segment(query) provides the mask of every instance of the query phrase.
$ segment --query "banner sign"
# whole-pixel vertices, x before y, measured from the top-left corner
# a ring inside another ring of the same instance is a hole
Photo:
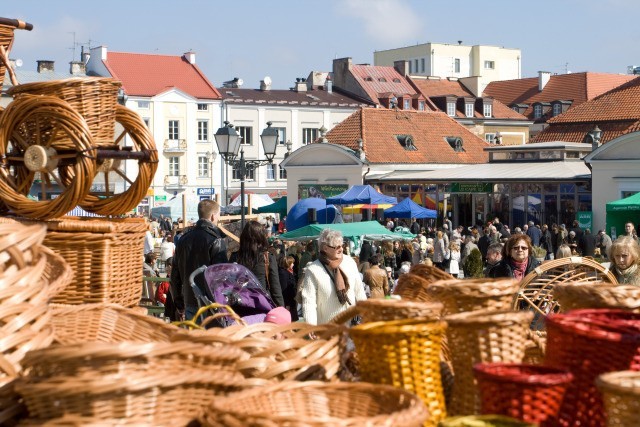
[[[208,187],[206,188],[197,188],[197,195],[200,196],[206,195],[209,196],[215,193],[215,188],[212,188]]]
[[[580,211],[578,212],[577,213],[577,219],[579,223],[579,227],[583,230],[588,229],[592,230],[592,222],[593,212],[589,211]]]
[[[313,198],[321,198],[326,199],[326,198],[335,196],[345,191],[350,187],[346,184],[313,184],[309,185],[305,184],[299,184],[298,187],[298,199]]]
[[[492,192],[493,187],[493,183],[471,182],[466,182],[462,183],[450,183],[450,193],[488,193]]]

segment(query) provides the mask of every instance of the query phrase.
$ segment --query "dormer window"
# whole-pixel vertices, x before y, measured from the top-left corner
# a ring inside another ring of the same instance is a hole
[[[395,83],[399,83],[401,82],[400,79],[396,78],[394,78],[393,81]]]
[[[380,82],[387,82],[386,78],[382,77],[377,80]]]
[[[552,113],[554,117],[560,115],[562,112],[562,105],[559,103],[554,103],[552,106]]]
[[[405,110],[410,110],[411,108],[411,100],[409,99],[404,99],[403,108]]]
[[[465,152],[464,148],[463,147],[463,141],[461,137],[451,136],[449,137],[445,137],[445,138],[447,142],[455,152]]]
[[[534,119],[538,119],[542,117],[543,108],[541,104],[535,104],[534,107]]]
[[[483,113],[484,117],[492,117],[492,104],[488,103],[484,103],[483,108]]]
[[[398,134],[400,135],[395,135],[395,137],[400,144],[405,150],[410,151],[417,151],[417,149],[414,144],[413,137],[410,135],[402,134]]]
[[[447,104],[447,115],[453,117],[456,115],[456,105],[454,101],[448,101]]]
[[[474,117],[474,105],[471,103],[466,103],[465,106],[465,116],[468,117]]]
[[[373,81],[373,78],[371,76],[367,76],[366,78],[365,76],[365,81]]]
[[[425,101],[422,101],[422,100],[418,102],[418,110],[420,111],[424,111],[425,109]]]

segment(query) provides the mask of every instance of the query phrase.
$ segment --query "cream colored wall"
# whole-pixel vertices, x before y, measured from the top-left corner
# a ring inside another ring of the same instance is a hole
[[[481,135],[478,135],[483,139],[485,139],[485,134],[490,133],[495,133],[499,132],[502,136],[502,145],[521,145],[527,143],[529,140],[529,126],[484,126],[484,128]]]

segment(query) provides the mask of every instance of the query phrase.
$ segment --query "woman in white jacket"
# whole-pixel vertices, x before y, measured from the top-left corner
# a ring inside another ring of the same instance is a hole
[[[305,268],[304,277],[301,287],[302,305],[304,319],[307,323],[314,324],[326,323],[334,317],[358,301],[366,300],[366,297],[363,284],[355,262],[352,258],[343,255],[343,237],[340,231],[326,229],[321,232],[318,240],[319,254],[318,259]]]

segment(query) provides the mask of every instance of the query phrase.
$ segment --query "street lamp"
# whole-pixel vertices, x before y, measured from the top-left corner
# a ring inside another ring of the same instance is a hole
[[[592,145],[592,150],[596,149],[600,146],[601,142],[601,136],[602,132],[597,125],[596,125],[594,129],[588,132],[587,136],[589,142],[589,139]]]
[[[217,156],[217,154],[215,151],[211,152],[207,151],[206,156],[209,161],[209,172],[208,170],[210,177],[210,196],[211,200],[214,200],[213,179],[213,163],[214,163]]]
[[[245,218],[244,207],[245,203],[244,199],[245,195],[245,180],[250,171],[254,171],[257,167],[272,163],[276,153],[279,135],[277,129],[271,128],[272,122],[267,122],[267,126],[260,135],[265,153],[266,160],[244,160],[244,148],[240,149],[241,143],[241,138],[231,124],[226,120],[223,127],[219,128],[214,135],[218,149],[222,158],[226,164],[237,170],[240,175],[241,187],[240,198],[241,196],[241,227],[244,228]],[[239,150],[240,152],[240,159],[236,160]]]

